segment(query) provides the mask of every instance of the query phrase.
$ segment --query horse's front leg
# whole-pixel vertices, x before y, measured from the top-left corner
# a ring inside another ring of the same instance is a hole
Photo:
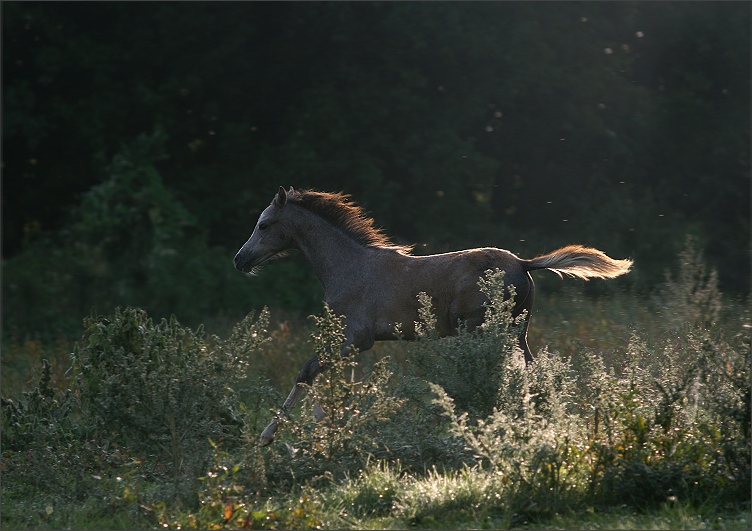
[[[296,404],[303,394],[305,390],[301,383],[312,385],[314,379],[323,369],[317,356],[308,361],[304,366],[296,379],[295,384],[280,410],[267,427],[263,431],[260,437],[261,446],[265,446],[271,443],[274,439],[275,434],[278,428],[281,417],[288,415],[290,411]],[[314,414],[318,420],[323,411],[319,405],[318,410],[314,409]]]
[[[262,433],[260,439],[260,445],[265,446],[272,442],[282,417],[288,415],[290,411],[296,404],[306,390],[301,384],[312,385],[315,377],[328,367],[320,362],[317,355],[306,363],[300,372],[291,391],[281,409]],[[356,352],[370,349],[373,345],[373,334],[363,327],[349,326],[345,329],[346,339],[340,349],[340,356],[346,356],[351,354],[353,347]],[[316,402],[313,413],[316,420],[321,421],[326,417],[326,413],[320,405]],[[353,330],[361,330],[361,333],[354,333]]]

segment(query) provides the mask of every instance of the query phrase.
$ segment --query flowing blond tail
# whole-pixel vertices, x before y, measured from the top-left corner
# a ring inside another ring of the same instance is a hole
[[[580,278],[586,280],[590,278],[614,278],[629,272],[634,261],[628,259],[616,260],[611,258],[599,250],[578,245],[569,245],[550,253],[536,257],[530,260],[522,260],[527,270],[548,269],[562,277],[562,273],[572,277]]]

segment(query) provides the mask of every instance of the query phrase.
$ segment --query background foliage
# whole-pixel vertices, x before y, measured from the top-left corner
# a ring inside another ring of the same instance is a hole
[[[93,307],[105,312],[119,305],[141,306],[160,319],[180,309],[180,319],[194,327],[209,318],[236,320],[261,305],[309,312],[319,307],[322,294],[309,269],[298,258],[274,264],[262,282],[250,282],[232,270],[231,258],[280,184],[350,192],[399,242],[416,243],[420,253],[486,245],[501,246],[528,257],[573,241],[636,259],[635,272],[621,283],[587,285],[594,293],[627,283],[644,292],[653,289],[690,232],[696,237],[728,294],[748,293],[749,191],[749,3],[740,2],[555,2],[402,3],[218,2],[163,3],[3,2],[3,309],[5,335],[75,335],[78,319]]]

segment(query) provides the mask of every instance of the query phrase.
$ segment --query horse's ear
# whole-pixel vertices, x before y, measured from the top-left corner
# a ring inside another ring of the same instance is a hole
[[[281,185],[277,194],[274,199],[274,204],[278,207],[282,207],[286,204],[287,198],[287,194],[285,190]]]

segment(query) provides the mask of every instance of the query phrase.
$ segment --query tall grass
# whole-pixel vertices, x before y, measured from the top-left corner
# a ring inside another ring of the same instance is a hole
[[[520,321],[512,317],[501,272],[489,271],[480,286],[490,296],[484,327],[443,340],[436,337],[430,299],[422,294],[418,340],[380,346],[375,357],[334,357],[344,340],[341,319],[327,308],[307,327],[308,341],[285,322],[270,326],[268,312],[246,318],[224,340],[182,327],[175,319],[153,323],[142,311],[130,309],[85,319],[83,340],[75,347],[71,372],[61,379],[50,362],[43,364],[35,387],[19,396],[3,397],[3,525],[19,528],[81,526],[84,513],[92,526],[124,527],[239,528],[391,528],[555,526],[612,513],[641,527],[644,511],[661,514],[669,525],[746,527],[750,519],[738,516],[750,502],[750,365],[749,312],[723,299],[699,252],[689,244],[676,274],[667,276],[664,288],[649,299],[616,298],[613,306],[575,307],[585,316],[569,322],[583,334],[603,334],[586,345],[567,339],[538,350],[535,362],[526,367],[516,344]],[[315,351],[331,366],[308,390],[301,407],[282,423],[273,445],[259,447],[257,435],[275,412],[296,369]],[[602,322],[603,309],[634,319],[614,326]],[[320,404],[327,418],[317,423],[311,414],[314,404]],[[551,310],[538,321],[545,324],[560,310]]]

